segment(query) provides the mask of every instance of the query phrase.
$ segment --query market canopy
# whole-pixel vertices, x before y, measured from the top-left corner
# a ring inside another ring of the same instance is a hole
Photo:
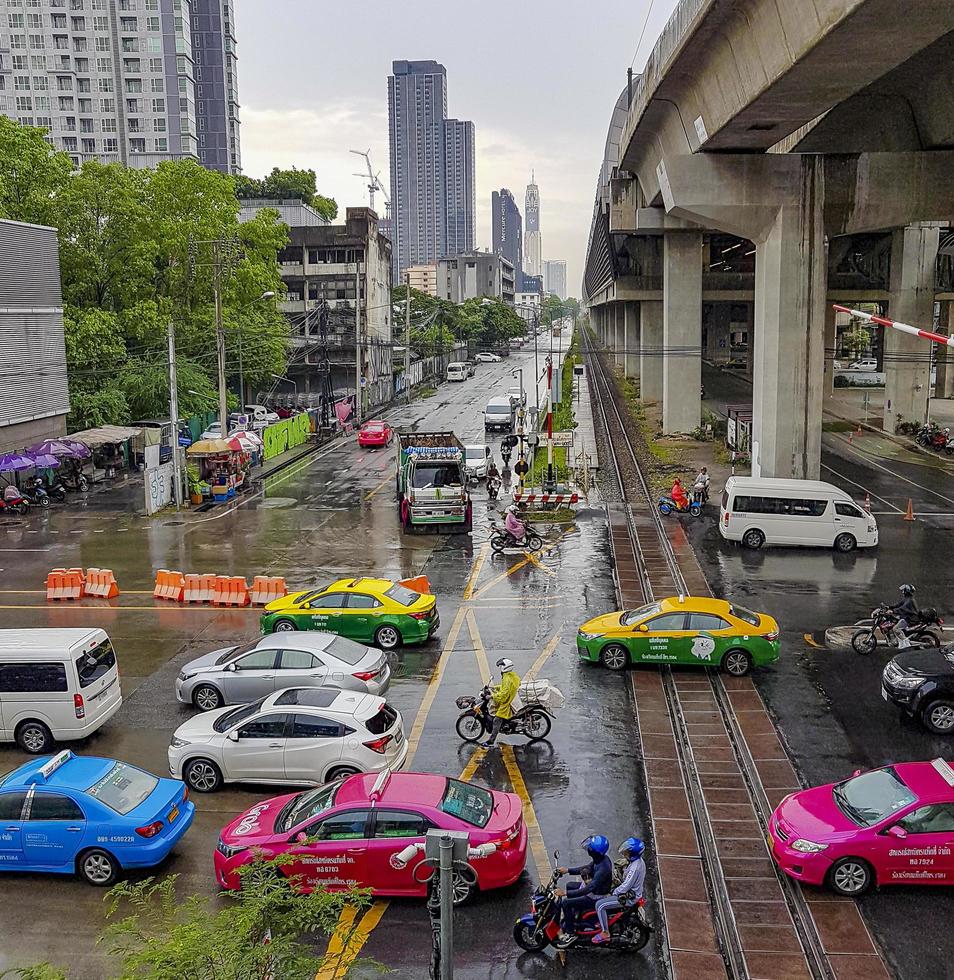
[[[89,448],[81,443],[70,439],[59,440],[55,439],[44,441],[27,448],[26,453],[33,455],[51,455],[59,458],[64,457],[78,459],[88,458],[91,454]]]
[[[193,443],[186,449],[187,455],[196,456],[207,456],[229,454],[240,450],[230,444],[230,440],[220,439],[205,439]]]
[[[34,468],[36,464],[31,457],[18,453],[9,453],[0,455],[0,472],[17,472],[28,469]]]
[[[99,427],[93,428],[70,434],[67,438],[67,442],[74,441],[84,444],[89,447],[98,447],[104,445],[122,443],[128,439],[141,434],[142,429],[124,426],[112,425],[106,425]]]

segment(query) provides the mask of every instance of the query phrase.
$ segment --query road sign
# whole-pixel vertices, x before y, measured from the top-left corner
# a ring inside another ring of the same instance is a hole
[[[540,437],[538,433],[534,432],[531,432],[525,435],[525,442],[530,448],[535,449],[539,445]]]
[[[553,445],[556,447],[572,447],[574,433],[571,431],[566,431],[562,432],[553,432]]]
[[[520,459],[515,465],[514,470],[518,476],[525,476],[529,471],[529,466],[526,460]]]

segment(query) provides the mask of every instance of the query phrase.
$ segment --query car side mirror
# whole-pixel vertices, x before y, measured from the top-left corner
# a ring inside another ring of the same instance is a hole
[[[863,771],[864,770],[858,769],[857,769],[853,771],[852,775],[853,777],[857,777],[861,775]]]
[[[300,845],[305,845],[308,841],[308,836],[303,832],[299,832],[295,838],[295,842]]]
[[[887,830],[887,834],[900,840],[906,839],[908,835],[907,831],[898,824],[890,826]]]
[[[231,662],[225,665],[224,670],[230,672],[234,672],[237,670],[237,666],[235,662]]]
[[[228,733],[227,737],[229,741],[235,742],[239,742],[239,735],[237,731],[233,730]]]
[[[638,630],[643,633],[648,632],[648,625],[644,623],[640,623],[638,627]]]

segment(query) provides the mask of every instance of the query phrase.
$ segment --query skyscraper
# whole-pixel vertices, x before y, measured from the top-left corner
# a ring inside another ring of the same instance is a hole
[[[434,263],[439,257],[472,249],[474,237],[475,185],[474,128],[472,122],[447,118],[447,89],[446,68],[436,61],[394,61],[388,83],[393,259],[395,282],[409,266]]]
[[[454,255],[473,251],[474,245],[475,201],[475,169],[474,124],[469,121],[446,119],[444,125],[446,221],[445,255]]]
[[[543,275],[542,258],[542,243],[540,231],[539,214],[540,204],[539,191],[532,173],[530,184],[526,187],[525,212],[525,257],[524,270],[526,275],[535,277]]]
[[[566,285],[567,273],[567,265],[565,260],[546,260],[544,264],[544,287],[546,293],[555,295],[562,300],[567,299],[567,289]]]
[[[238,173],[241,169],[235,26],[232,0],[192,0],[192,39],[196,92],[196,108],[200,162],[206,167],[228,173]]]
[[[0,63],[0,112],[24,124],[48,129],[47,142],[70,155],[76,167],[91,159],[149,168],[165,160],[200,159],[201,134],[225,132],[229,155],[226,166],[210,161],[218,169],[238,170],[239,152],[234,27],[230,0],[143,0],[137,5],[128,0],[71,2],[68,8],[64,0],[31,0],[26,7],[17,0],[0,0],[0,21],[4,34]],[[209,116],[224,101],[224,125]],[[219,75],[224,81],[224,95],[212,93]],[[197,98],[197,81],[202,83],[202,95]],[[206,100],[206,81],[213,83]]]
[[[492,237],[493,251],[507,258],[513,266],[516,283],[521,286],[523,273],[523,231],[521,214],[512,194],[507,188],[492,192]]]

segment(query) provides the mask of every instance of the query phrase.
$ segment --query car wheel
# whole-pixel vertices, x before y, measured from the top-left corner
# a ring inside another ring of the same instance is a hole
[[[721,664],[722,670],[732,676],[739,677],[745,676],[750,670],[752,666],[752,657],[747,651],[740,649],[734,649],[728,651],[724,656]]]
[[[351,766],[338,766],[329,771],[326,778],[326,782],[331,782],[351,776],[363,772],[359,768]]]
[[[378,628],[374,635],[374,639],[375,645],[384,650],[392,650],[401,645],[402,639],[400,631],[392,625],[387,624]]]
[[[452,874],[452,884],[453,906],[458,907],[464,904],[471,899],[476,890],[476,881],[472,880],[472,877],[455,870]]]
[[[934,700],[922,711],[922,719],[925,726],[932,732],[939,735],[950,735],[954,729],[954,700]]]
[[[847,553],[855,549],[857,542],[853,535],[846,533],[841,533],[836,538],[834,544],[836,550],[843,553]]]
[[[852,647],[859,655],[869,655],[877,648],[877,639],[874,630],[859,630],[852,635],[851,642]]]
[[[274,624],[273,632],[287,632],[296,631],[298,628],[294,621],[287,619],[280,619]]]
[[[833,890],[839,894],[849,897],[857,897],[867,891],[873,883],[873,875],[869,864],[862,859],[851,857],[844,857],[835,862],[829,872],[829,882]]]
[[[761,548],[765,541],[765,536],[759,529],[751,529],[744,534],[742,541],[744,546],[753,550],[757,550]]]
[[[108,852],[98,848],[85,851],[80,856],[77,862],[77,874],[89,884],[98,887],[106,887],[112,884],[116,880],[119,869],[118,861]]]
[[[484,733],[485,729],[484,725],[479,717],[472,713],[462,714],[457,720],[456,725],[456,730],[460,738],[467,742],[476,742],[481,738]]]
[[[223,781],[221,772],[217,766],[209,760],[202,758],[189,760],[183,771],[184,780],[190,788],[203,793],[209,793],[218,790],[221,786]]]
[[[41,754],[51,749],[54,741],[52,734],[48,727],[41,722],[33,721],[25,721],[16,730],[15,738],[16,742],[23,751],[32,754]]]
[[[210,684],[201,684],[193,692],[192,700],[195,707],[204,712],[217,709],[223,706],[224,702],[224,698],[219,690]]]
[[[524,730],[530,742],[541,741],[547,737],[551,729],[551,721],[549,716],[543,711],[533,711],[528,713],[525,721]]]
[[[599,655],[600,661],[605,667],[612,671],[617,672],[624,670],[628,665],[630,661],[630,655],[628,650],[620,644],[609,644],[601,650]]]

